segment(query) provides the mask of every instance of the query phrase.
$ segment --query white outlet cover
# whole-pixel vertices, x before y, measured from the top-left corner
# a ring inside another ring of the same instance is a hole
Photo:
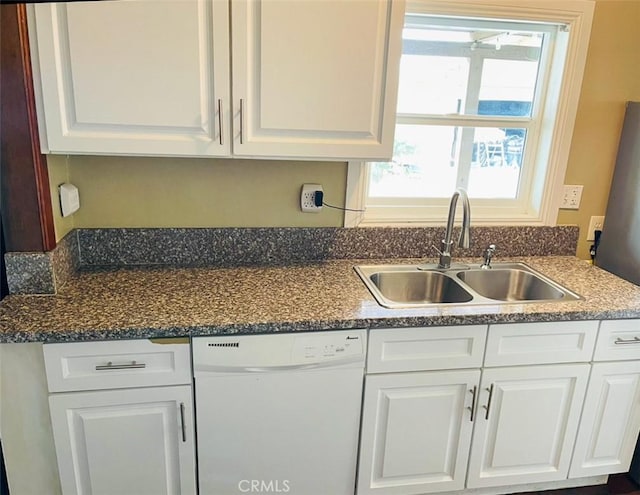
[[[75,185],[68,183],[63,183],[58,187],[60,200],[61,212],[62,216],[65,217],[69,216],[76,212],[80,208],[79,191]]]
[[[303,184],[301,193],[300,204],[302,212],[318,213],[322,210],[322,206],[316,206],[314,201],[316,192],[323,192],[322,186],[318,184]]]
[[[563,190],[563,195],[561,200],[560,209],[579,209],[583,187],[582,185],[564,185]]]
[[[604,216],[591,216],[586,238],[587,241],[594,241],[594,230],[602,230],[605,218]]]

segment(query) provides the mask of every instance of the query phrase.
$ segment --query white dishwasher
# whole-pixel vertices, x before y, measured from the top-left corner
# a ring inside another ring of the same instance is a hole
[[[366,330],[193,338],[193,358],[195,381],[199,485],[201,495],[226,495],[248,493],[289,493],[293,495],[353,495],[354,491],[366,344]]]

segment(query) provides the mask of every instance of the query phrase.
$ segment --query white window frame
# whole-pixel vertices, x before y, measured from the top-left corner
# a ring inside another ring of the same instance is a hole
[[[560,194],[566,171],[586,60],[594,8],[594,0],[410,0],[407,5],[407,12],[433,15],[484,18],[496,20],[517,20],[525,22],[563,24],[567,28],[556,35],[556,49],[552,50],[551,70],[549,74],[549,86],[558,89],[548,93],[542,112],[534,167],[529,167],[529,173],[536,174],[529,179],[530,189],[521,202],[471,200],[473,225],[555,225],[560,204]],[[364,211],[346,211],[344,223],[346,227],[404,225],[426,226],[443,224],[449,201],[433,199],[425,206],[371,207]],[[363,210],[366,206],[368,182],[368,164],[364,162],[348,162],[346,207],[352,210]],[[473,126],[473,118],[468,125]]]

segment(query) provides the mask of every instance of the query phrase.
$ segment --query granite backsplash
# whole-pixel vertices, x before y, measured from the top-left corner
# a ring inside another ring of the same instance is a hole
[[[167,266],[198,266],[219,267],[283,265],[335,259],[432,258],[438,255],[434,248],[444,236],[444,227],[384,227],[380,228],[178,228],[76,229],[69,233],[52,252],[44,253],[6,253],[6,260],[10,294],[54,294],[76,270],[96,267],[118,267],[160,265]],[[579,232],[578,226],[560,226],[556,227],[472,227],[470,249],[454,248],[454,257],[479,257],[490,243],[497,245],[496,257],[537,256],[560,256],[575,255]],[[454,232],[455,240],[459,232]]]

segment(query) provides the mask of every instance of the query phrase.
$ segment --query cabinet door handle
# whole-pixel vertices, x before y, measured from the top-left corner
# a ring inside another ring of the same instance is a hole
[[[97,371],[112,370],[133,369],[137,369],[146,368],[146,363],[138,363],[135,361],[130,362],[132,363],[114,364],[110,361],[105,365],[96,365],[95,368]]]
[[[182,441],[186,443],[186,435],[185,414],[185,407],[184,403],[180,403],[180,413],[181,427]]]
[[[244,124],[244,100],[240,98],[240,144],[243,144]]]
[[[619,345],[640,344],[640,337],[636,336],[632,338],[634,339],[626,340],[619,337],[615,339],[614,345]]]
[[[489,396],[488,398],[487,405],[482,407],[486,410],[485,419],[488,420],[491,405],[494,388],[494,384],[491,384],[490,388],[484,389],[489,392]]]
[[[470,410],[470,421],[473,422],[475,413],[476,405],[477,390],[477,386],[474,386],[473,389],[469,390],[469,391],[472,395],[472,406],[466,408]]]
[[[222,145],[224,144],[223,133],[223,115],[222,100],[218,98],[218,114],[219,136],[219,144]]]

